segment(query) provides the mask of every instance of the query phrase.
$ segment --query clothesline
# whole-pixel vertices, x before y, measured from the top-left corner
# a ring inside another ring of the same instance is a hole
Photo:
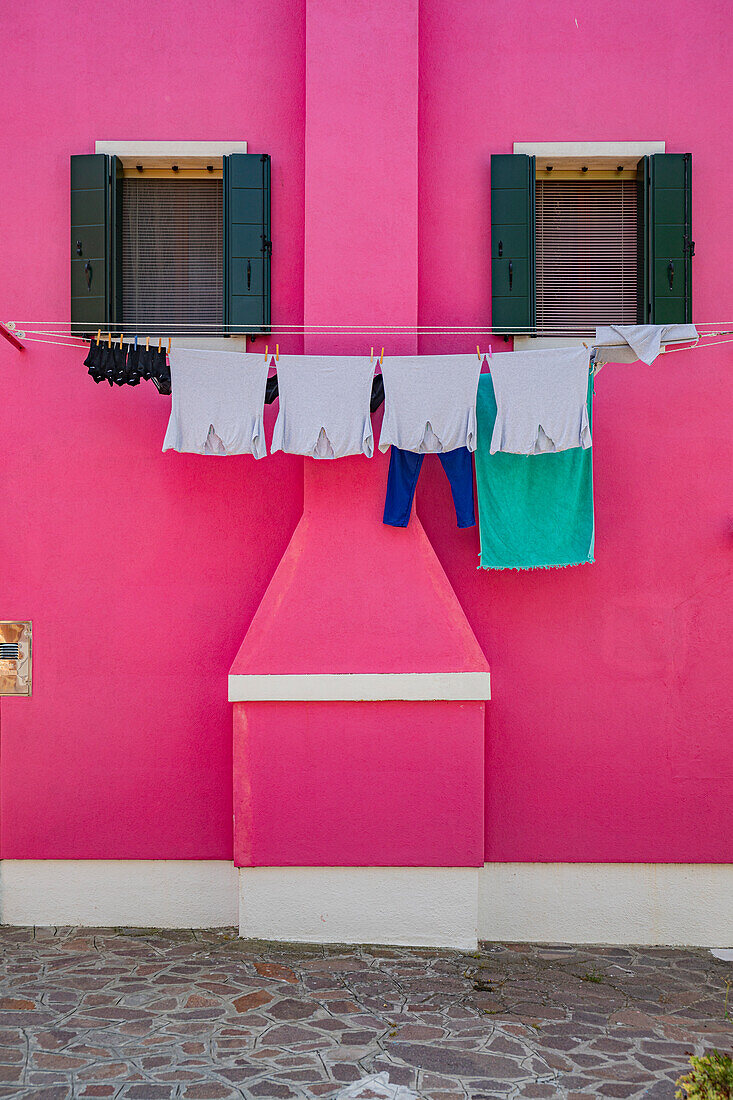
[[[551,333],[555,336],[572,336],[582,339],[584,334],[560,325],[515,326],[510,334],[503,328],[481,325],[406,325],[388,324],[372,325],[311,323],[307,324],[288,323],[280,325],[269,325],[266,332],[252,334],[262,338],[272,334],[292,335],[297,334],[341,334],[386,333],[445,335],[458,334],[499,335],[537,335],[541,333]],[[140,326],[130,325],[128,330],[132,336],[162,333],[166,329],[192,329],[198,334],[205,330],[210,335],[251,334],[252,325],[224,325],[220,322],[182,322],[169,320]],[[41,330],[79,328],[83,327],[85,332],[101,327],[105,336],[108,332],[117,333],[117,339],[128,325],[117,325],[110,329],[107,323],[99,324],[62,321],[25,320],[5,322],[11,332],[21,328],[38,334]],[[733,321],[696,322],[696,328],[727,329],[733,334]],[[706,336],[723,335],[720,331],[701,334]],[[48,335],[67,335],[60,332],[43,332]],[[69,332],[69,336],[81,335]]]
[[[16,331],[18,336],[28,343],[48,344],[70,348],[87,348],[89,341],[81,341],[78,337],[54,338],[62,334],[42,333],[38,335],[28,335],[25,331],[21,333]],[[669,354],[679,351],[687,351],[699,348],[705,348],[727,344],[733,344],[733,339],[716,340],[706,343],[701,342],[708,337],[724,335],[733,336],[733,330],[725,333],[720,332],[706,333],[701,334],[700,341],[683,346],[663,349],[663,354]],[[268,358],[275,358],[275,351],[271,348]],[[120,342],[118,337],[116,342]]]

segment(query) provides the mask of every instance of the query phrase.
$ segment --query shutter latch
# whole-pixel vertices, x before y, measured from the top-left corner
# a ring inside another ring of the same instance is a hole
[[[271,257],[272,253],[272,241],[263,234],[261,235],[262,243],[262,250],[264,254]]]
[[[695,254],[695,242],[691,240],[685,235],[683,239],[684,245],[684,250],[689,256],[691,259]]]

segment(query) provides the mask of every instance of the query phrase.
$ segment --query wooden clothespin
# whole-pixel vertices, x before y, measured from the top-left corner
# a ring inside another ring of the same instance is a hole
[[[480,346],[477,344],[476,348],[479,361],[481,361]]]
[[[276,344],[276,361],[279,362],[279,344]]]
[[[373,346],[370,349],[370,364],[374,363],[373,362],[374,349]]]
[[[383,362],[384,351],[384,347],[382,347],[381,350],[380,357],[379,361],[381,366]]]
[[[111,333],[108,333],[108,348],[112,349],[111,348]]]
[[[123,345],[123,333],[121,333],[120,338],[119,346],[120,350],[122,349]]]
[[[96,340],[97,345],[101,344],[100,343],[101,333],[101,329],[98,329]]]
[[[158,351],[161,352],[162,348],[162,338],[159,337],[159,342]]]
[[[268,361],[268,357],[269,345],[265,345],[265,351],[264,355],[266,364]]]
[[[149,346],[150,336],[148,335],[146,339],[146,351],[150,350],[149,349]]]
[[[171,337],[169,337],[168,340],[168,346],[167,351],[168,355],[170,355],[171,347]]]

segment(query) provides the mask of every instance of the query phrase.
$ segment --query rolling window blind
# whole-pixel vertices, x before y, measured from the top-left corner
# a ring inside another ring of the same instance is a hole
[[[612,323],[635,324],[637,320],[637,186],[634,180],[542,180],[536,182],[536,321],[538,335],[550,336],[560,332],[581,336],[594,335],[595,325]]]
[[[122,202],[122,224],[123,318],[126,328],[153,328],[160,325],[167,334],[175,333],[176,323],[181,324],[180,334],[193,333],[195,323],[220,325],[222,321],[223,295],[223,208],[222,180],[218,179],[139,179],[132,177],[123,179]]]

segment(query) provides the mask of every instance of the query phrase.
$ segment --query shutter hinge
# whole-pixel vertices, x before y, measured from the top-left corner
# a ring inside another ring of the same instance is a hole
[[[684,250],[689,256],[691,259],[695,254],[695,242],[691,240],[686,236],[683,237]]]
[[[271,258],[272,252],[272,241],[263,234],[261,235],[262,243],[262,252]]]

